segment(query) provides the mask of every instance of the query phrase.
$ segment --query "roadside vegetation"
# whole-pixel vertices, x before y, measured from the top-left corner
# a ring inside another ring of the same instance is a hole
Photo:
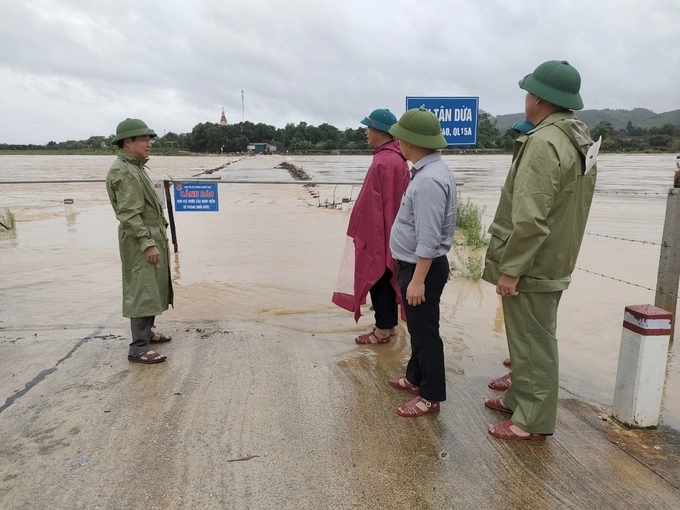
[[[470,199],[463,201],[459,193],[457,204],[457,214],[456,225],[459,236],[463,238],[454,244],[452,252],[454,257],[450,262],[451,270],[455,276],[475,281],[480,279],[483,271],[483,257],[481,251],[488,246],[488,238],[485,233],[485,228],[482,222],[482,218],[485,208],[473,203]]]
[[[488,242],[482,222],[482,218],[485,208],[475,204],[469,199],[463,202],[459,192],[457,203],[457,212],[456,227],[464,232],[466,242],[464,243],[473,249],[478,250],[487,246]]]
[[[452,251],[454,258],[450,262],[450,268],[454,276],[465,279],[475,281],[480,280],[483,272],[484,265],[482,256],[478,254],[474,254],[467,251],[465,252],[458,247],[454,246]]]
[[[0,213],[0,228],[3,228],[7,230],[14,230],[16,226],[16,219],[14,213],[12,213],[8,206],[3,213]]]

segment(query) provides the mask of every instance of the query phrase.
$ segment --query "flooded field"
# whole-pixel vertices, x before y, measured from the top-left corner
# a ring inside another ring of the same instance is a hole
[[[200,318],[237,319],[284,327],[295,337],[295,332],[346,333],[349,349],[355,332],[366,329],[373,321],[370,312],[355,326],[349,314],[330,303],[344,244],[348,212],[317,205],[357,196],[358,186],[323,185],[323,181],[361,181],[370,162],[369,156],[260,156],[241,159],[217,157],[151,157],[148,171],[153,178],[188,178],[231,162],[213,175],[246,183],[220,185],[220,211],[211,213],[176,213],[179,248],[172,265],[178,305],[167,315],[183,319],[183,305],[200,303]],[[18,220],[16,232],[0,234],[0,353],[9,361],[18,348],[12,341],[27,342],[29,334],[121,324],[119,264],[115,220],[102,183],[0,185],[0,211],[9,206]],[[612,403],[624,306],[653,302],[657,265],[662,234],[667,188],[672,185],[674,158],[669,155],[605,155],[600,158],[598,185],[586,236],[571,286],[562,299],[559,317],[561,384],[564,397],[577,396],[606,406]],[[443,295],[442,332],[445,339],[448,370],[472,376],[503,374],[500,362],[506,355],[500,303],[491,285],[457,279],[448,284]],[[0,156],[0,180],[104,179],[113,158],[102,156]],[[511,157],[507,155],[453,155],[444,157],[456,175],[462,197],[485,207],[484,221],[490,223]],[[662,418],[666,424],[680,429],[680,374],[676,345],[671,353]],[[248,180],[292,180],[286,170],[274,168],[285,159],[304,169],[319,186],[246,184]],[[31,352],[52,348],[39,337],[25,346]],[[76,215],[65,217],[63,199],[74,199]],[[375,356],[404,356],[400,352],[386,351]],[[4,369],[0,384],[11,376]],[[0,395],[1,403],[10,395]]]

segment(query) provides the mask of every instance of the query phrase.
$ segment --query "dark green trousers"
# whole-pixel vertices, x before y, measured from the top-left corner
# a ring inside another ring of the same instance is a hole
[[[512,422],[529,433],[554,434],[558,401],[559,379],[559,367],[557,339],[555,335],[557,324],[557,311],[562,292],[543,293],[521,293],[517,296],[502,298],[507,340],[512,366],[511,386],[502,397],[505,404],[513,411]]]

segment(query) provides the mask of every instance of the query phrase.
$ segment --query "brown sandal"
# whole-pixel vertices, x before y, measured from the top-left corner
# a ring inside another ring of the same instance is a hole
[[[406,391],[414,395],[419,396],[419,387],[412,384],[407,380],[405,376],[400,377],[389,380],[389,385],[393,388]]]
[[[506,406],[503,402],[501,398],[485,398],[484,401],[484,405],[488,408],[498,411],[512,414],[513,410]]]
[[[167,356],[161,354],[151,350],[150,351],[138,353],[136,354],[128,355],[128,359],[130,363],[153,364],[160,363],[166,361]]]
[[[374,332],[369,333],[358,336],[355,340],[356,343],[361,345],[378,344],[382,344],[389,343],[391,339],[390,335],[384,338],[376,336]]]
[[[510,427],[514,424],[511,419],[503,422],[495,424],[489,426],[488,430],[491,435],[500,439],[509,440],[545,441],[547,435],[541,434],[536,434],[530,433],[526,436],[521,436],[512,431]]]
[[[427,414],[439,412],[440,410],[440,406],[439,402],[433,402],[426,400],[419,396],[397,408],[397,415],[404,417],[419,417]],[[420,403],[424,404],[427,410],[423,410],[416,405]]]
[[[168,336],[161,334],[154,334],[151,339],[149,343],[163,343],[168,342],[172,340],[172,336]],[[156,340],[155,337],[159,337]]]
[[[488,385],[489,388],[500,391],[505,391],[510,388],[511,382],[511,372],[503,376],[492,380]]]

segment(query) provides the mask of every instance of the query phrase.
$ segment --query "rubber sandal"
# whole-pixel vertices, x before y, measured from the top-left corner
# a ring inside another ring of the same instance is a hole
[[[166,361],[167,357],[158,353],[154,351],[150,350],[150,351],[138,353],[133,355],[128,355],[128,359],[130,363],[153,364],[160,363]]]
[[[511,368],[511,360],[510,358],[506,358],[502,363],[506,368]]]
[[[412,384],[407,380],[405,376],[400,377],[389,380],[389,385],[394,388],[405,391],[417,396],[419,395],[419,387]]]
[[[383,338],[377,337],[373,332],[369,333],[358,336],[355,340],[356,343],[362,345],[378,344],[382,344],[389,343],[391,339],[390,336]]]
[[[512,420],[508,420],[503,422],[491,425],[489,425],[489,434],[497,438],[507,440],[515,440],[538,441],[545,441],[547,435],[541,434],[530,434],[527,436],[520,436],[513,432],[510,428],[513,424]]]
[[[388,335],[392,338],[394,338],[399,336],[399,331],[396,331],[398,332],[394,334],[390,334]],[[375,326],[373,329],[373,332],[374,334],[377,328]]]
[[[489,388],[500,391],[505,391],[510,387],[511,383],[511,372],[503,376],[492,380],[488,385]]]
[[[149,343],[163,343],[168,342],[172,340],[172,336],[168,336],[161,334],[154,334],[151,339]],[[158,340],[154,340],[154,336],[158,336]]]
[[[419,396],[397,408],[397,415],[404,417],[420,417],[432,413],[440,412],[440,406],[439,402],[433,402],[426,400]],[[421,402],[426,406],[426,410],[424,411],[416,405]]]
[[[504,404],[501,398],[485,398],[484,401],[484,405],[488,408],[498,411],[511,414],[513,413],[512,409],[511,409]]]

